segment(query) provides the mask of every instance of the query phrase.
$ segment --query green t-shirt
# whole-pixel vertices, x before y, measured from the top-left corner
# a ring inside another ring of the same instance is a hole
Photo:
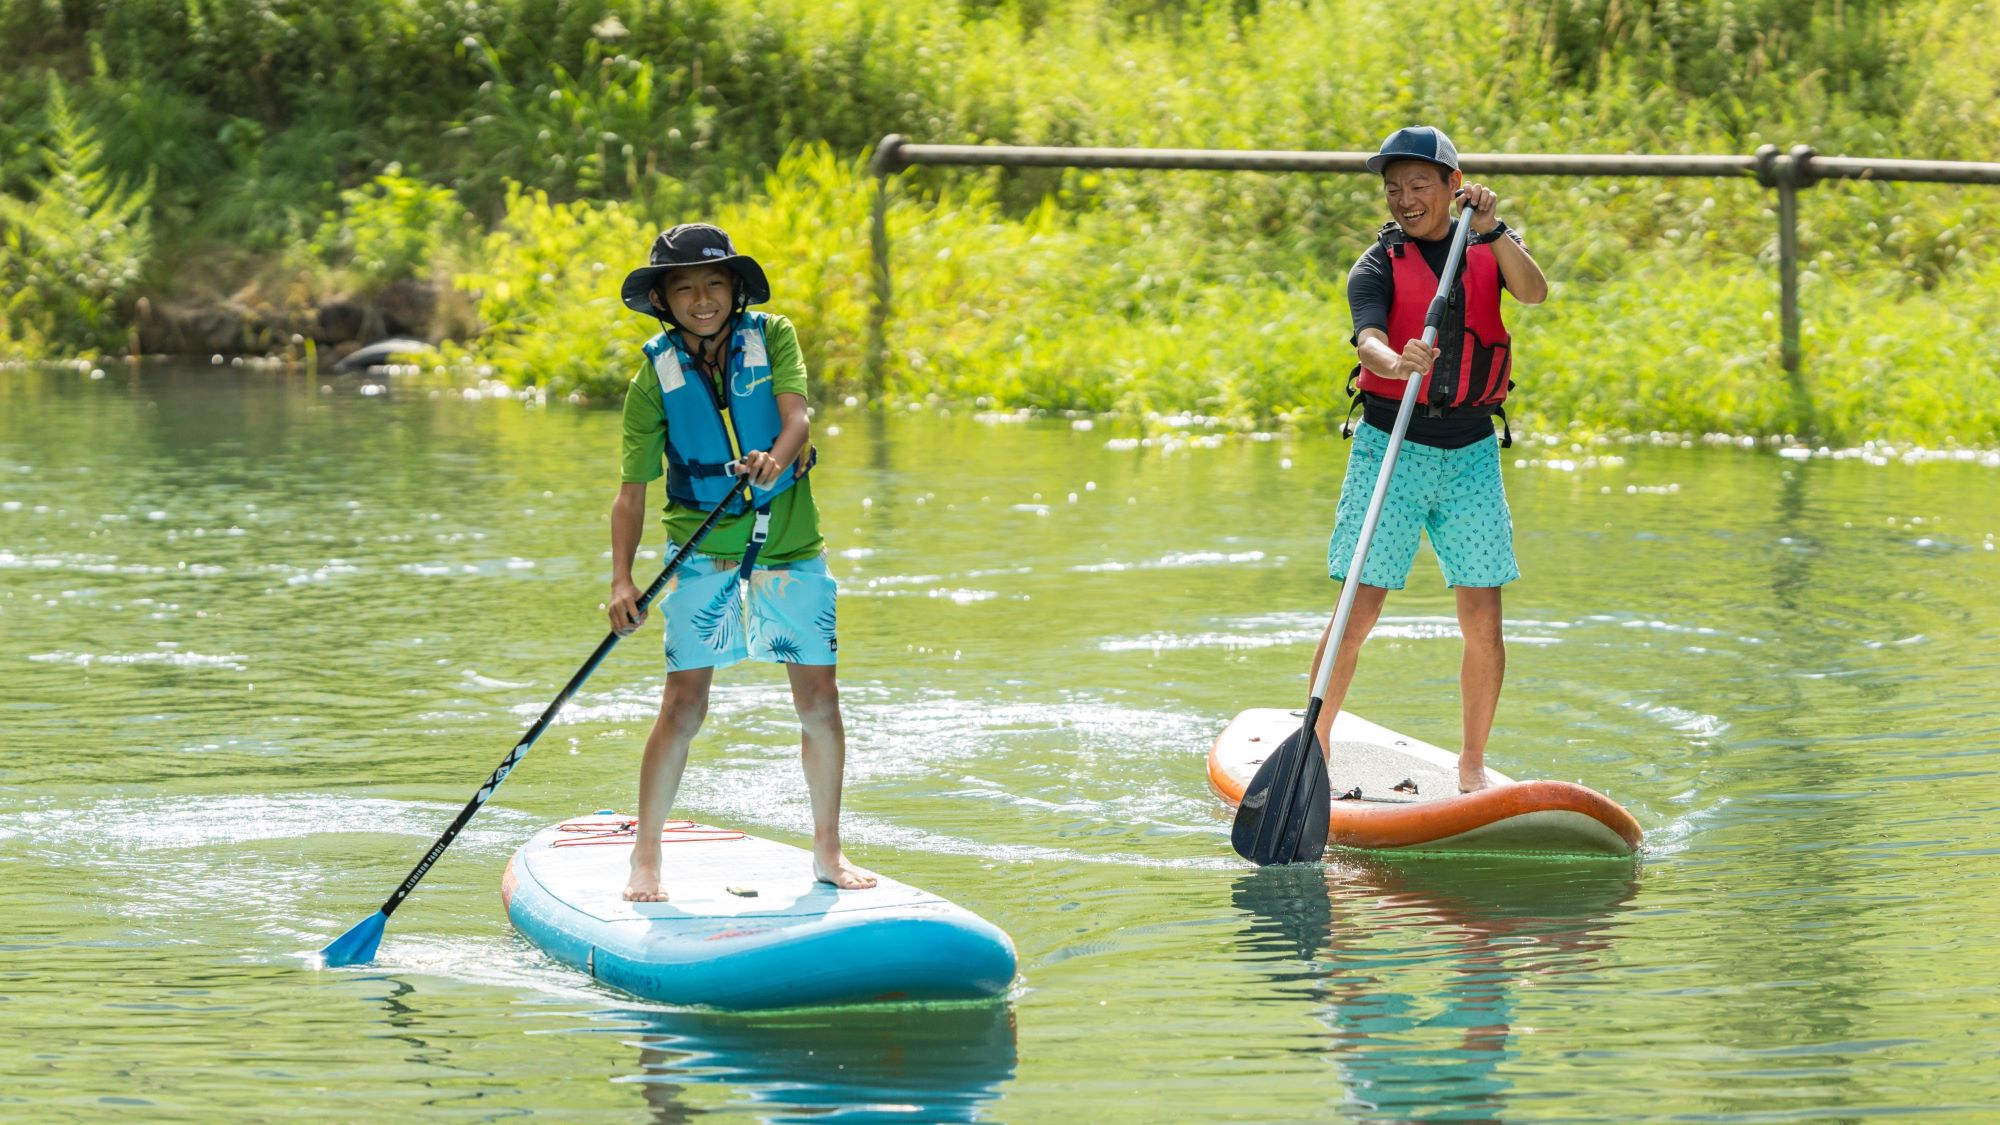
[[[621,478],[626,483],[652,482],[665,476],[666,428],[658,376],[651,361],[643,358],[624,399]],[[815,557],[825,548],[809,476],[772,499],[769,537],[758,555],[761,562],[792,562]],[[807,373],[794,326],[784,316],[768,315],[764,324],[773,393],[807,395]],[[722,518],[697,548],[702,554],[740,560],[747,545],[754,513],[746,512]],[[674,503],[670,497],[662,511],[667,534],[677,543],[685,543],[705,520],[708,513]]]

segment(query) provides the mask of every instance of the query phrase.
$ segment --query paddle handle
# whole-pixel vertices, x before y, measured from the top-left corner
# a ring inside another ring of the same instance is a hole
[[[1318,670],[1312,686],[1310,709],[1316,718],[1319,704],[1324,699],[1333,666],[1358,592],[1360,577],[1385,502],[1396,461],[1425,378],[1411,377],[1407,380],[1373,491],[1347,571]],[[1469,202],[1463,205],[1436,293],[1428,308],[1422,340],[1427,347],[1434,346],[1446,312],[1470,231],[1470,219],[1475,207]]]
[[[581,685],[588,679],[622,636],[615,631],[609,632],[527,732],[520,739],[380,909],[384,917],[393,913],[528,752]],[[638,614],[645,611],[702,539],[718,523],[730,505],[720,502],[644,591],[634,606]]]

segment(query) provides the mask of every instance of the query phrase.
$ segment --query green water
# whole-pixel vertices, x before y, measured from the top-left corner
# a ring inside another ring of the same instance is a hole
[[[1329,437],[1134,442],[1119,426],[833,411],[820,416],[822,502],[840,580],[850,851],[862,863],[950,896],[1013,934],[1022,975],[1000,1004],[735,1016],[636,1004],[542,958],[507,926],[496,888],[510,850],[551,820],[625,806],[660,674],[657,626],[620,648],[398,914],[373,968],[312,972],[300,958],[374,910],[601,636],[616,414],[217,369],[111,373],[0,371],[0,1119],[36,1120],[871,1120],[1197,1120],[1814,1121],[1894,1114],[1973,1121],[2000,1107],[2000,655],[2000,466],[1993,458],[1884,464],[1723,448],[1516,449],[1508,473],[1525,579],[1506,594],[1511,666],[1491,759],[1509,774],[1584,780],[1630,807],[1649,835],[1640,864],[1335,857],[1322,868],[1254,871],[1235,858],[1202,768],[1208,740],[1237,709],[1302,702],[1312,640],[1334,599],[1321,562],[1345,447]],[[787,693],[775,668],[722,675],[683,809],[797,843],[809,823]],[[1378,723],[1454,745],[1457,640],[1430,557],[1392,601],[1349,702]]]

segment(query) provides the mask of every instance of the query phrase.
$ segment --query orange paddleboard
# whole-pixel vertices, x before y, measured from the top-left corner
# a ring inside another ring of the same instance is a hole
[[[1496,785],[1474,793],[1458,794],[1456,755],[1343,711],[1332,728],[1329,769],[1333,792],[1329,844],[1364,849],[1403,849],[1630,856],[1639,848],[1643,833],[1634,818],[1615,801],[1585,786],[1559,781],[1513,781],[1487,768]],[[1254,708],[1240,713],[1218,735],[1208,755],[1208,778],[1213,789],[1232,806],[1238,803],[1261,762],[1301,726],[1301,713],[1275,708]],[[1358,788],[1358,799],[1340,799]]]

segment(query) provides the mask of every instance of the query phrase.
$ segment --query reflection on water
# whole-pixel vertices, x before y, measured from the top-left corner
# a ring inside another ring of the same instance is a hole
[[[1590,973],[1612,938],[1613,919],[1637,890],[1636,866],[1632,863],[1527,861],[1492,857],[1377,857],[1344,854],[1328,865],[1260,868],[1235,880],[1232,899],[1249,921],[1240,941],[1246,955],[1280,964],[1263,975],[1286,996],[1311,1003],[1330,1029],[1324,1052],[1340,1073],[1346,1107],[1360,1119],[1463,1121],[1498,1121],[1505,1117],[1510,1083],[1502,1068],[1519,1055],[1516,1026],[1521,990],[1558,984],[1564,976]]]
[[[885,1118],[930,1122],[971,1122],[1014,1074],[1017,1060],[1014,1011],[1010,1003],[989,1002],[966,1005],[827,1010],[761,1015],[680,1012],[651,1014],[618,1033],[638,1047],[638,1072],[620,1080],[637,1086],[655,1122],[678,1125],[709,1113],[713,1097],[699,1097],[702,1087],[725,1086],[756,1109],[759,1119],[774,1122],[879,1120]]]

